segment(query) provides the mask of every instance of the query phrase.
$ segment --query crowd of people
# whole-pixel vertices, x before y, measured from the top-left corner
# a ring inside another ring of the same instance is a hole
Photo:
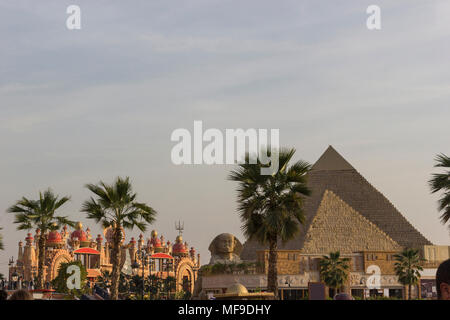
[[[450,259],[445,261],[438,267],[436,275],[436,281],[437,295],[439,300],[450,300]],[[0,300],[33,300],[33,296],[28,290],[22,289],[17,290],[12,293],[8,299],[8,294],[6,290],[0,288]],[[343,293],[335,295],[334,300],[354,300],[350,295]]]

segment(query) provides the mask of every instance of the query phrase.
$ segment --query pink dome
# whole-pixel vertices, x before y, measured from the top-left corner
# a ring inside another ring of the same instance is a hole
[[[87,237],[86,233],[83,230],[79,229],[74,231],[73,231],[70,237],[72,239],[70,240],[75,240],[76,237],[78,239],[76,240],[83,242],[88,240]]]
[[[63,241],[63,239],[60,233],[56,230],[49,232],[46,242],[49,243],[59,243]]]
[[[155,237],[156,238],[152,238],[151,241],[151,243],[153,247],[157,248],[161,247],[161,243],[160,239]]]
[[[180,235],[176,237],[176,242],[173,246],[172,249],[172,253],[175,254],[183,254],[188,252],[187,247],[183,244],[181,235]]]

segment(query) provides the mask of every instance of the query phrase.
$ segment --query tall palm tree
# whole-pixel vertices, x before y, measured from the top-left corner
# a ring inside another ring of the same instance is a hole
[[[24,197],[16,202],[16,204],[10,207],[7,211],[10,213],[15,213],[15,219],[14,223],[18,224],[17,230],[29,230],[33,228],[37,228],[40,229],[40,236],[38,240],[38,263],[37,288],[43,289],[44,285],[44,280],[45,244],[47,235],[49,231],[58,230],[62,225],[66,225],[74,226],[74,222],[68,219],[64,216],[56,216],[56,211],[71,198],[67,196],[59,198],[59,196],[54,194],[51,189],[47,189],[44,193],[40,192],[38,200],[31,200]]]
[[[412,285],[416,285],[419,281],[420,277],[420,271],[424,271],[421,265],[423,259],[420,258],[418,249],[412,249],[406,248],[400,253],[394,255],[395,261],[394,268],[395,272],[399,279],[399,282],[405,286],[408,286],[408,299],[411,300],[411,291]]]
[[[446,168],[447,169],[444,173],[436,174],[432,174],[432,179],[428,182],[431,188],[432,194],[440,191],[444,192],[442,196],[439,200],[439,211],[442,211],[442,214],[440,218],[443,224],[447,223],[450,219],[450,157],[448,157],[444,154],[439,154],[435,159],[436,163],[434,167]]]
[[[96,200],[92,197],[83,203],[81,211],[87,214],[87,218],[94,219],[97,223],[101,222],[104,228],[110,227],[113,229],[111,258],[112,262],[111,285],[111,299],[117,300],[118,296],[118,291],[121,261],[120,260],[122,236],[122,228],[132,229],[136,226],[140,231],[145,231],[147,224],[151,224],[155,221],[156,211],[144,203],[140,203],[135,201],[137,194],[133,192],[129,177],[124,178],[118,177],[111,186],[102,182],[95,184],[87,184],[86,187],[96,196]]]
[[[331,252],[328,256],[324,256],[320,259],[319,263],[320,271],[320,275],[322,279],[328,287],[333,289],[337,294],[346,282],[348,278],[349,268],[350,268],[349,264],[350,258],[341,258],[339,250],[336,252]]]
[[[277,248],[279,239],[284,243],[294,238],[300,230],[299,225],[304,223],[303,201],[305,196],[311,195],[306,185],[306,175],[311,166],[306,161],[299,161],[289,166],[296,149],[282,149],[279,153],[279,166],[277,171],[270,175],[261,175],[261,169],[270,167],[270,164],[262,164],[259,159],[255,164],[249,164],[250,155],[246,154],[246,162],[230,173],[229,180],[238,182],[238,209],[242,223],[242,230],[247,239],[254,239],[264,245],[269,245],[268,274],[268,290],[278,296],[277,265]]]

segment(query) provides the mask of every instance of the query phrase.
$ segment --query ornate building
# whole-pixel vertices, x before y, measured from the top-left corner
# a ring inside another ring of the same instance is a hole
[[[164,278],[169,276],[176,277],[176,290],[193,291],[200,263],[200,255],[196,253],[193,247],[189,248],[187,243],[182,241],[181,235],[177,236],[173,246],[169,241],[165,242],[164,236],[157,237],[157,233],[154,229],[146,244],[142,233],[137,241],[133,238],[125,245],[125,233],[123,232],[121,248],[121,267],[124,271],[130,268],[130,264],[138,264],[138,274],[147,276],[151,274]],[[50,283],[57,275],[60,264],[76,260],[81,261],[88,273],[88,279],[93,282],[105,271],[112,271],[112,266],[110,257],[112,246],[112,228],[104,229],[103,236],[99,233],[95,239],[91,236],[90,229],[83,230],[82,224],[78,222],[75,229],[71,233],[65,225],[60,231],[51,231],[46,235],[44,273],[45,282]],[[38,245],[39,239],[42,235],[37,228],[35,235],[28,233],[24,243],[19,241],[18,255],[15,264],[9,267],[9,280],[14,273],[23,281],[29,281],[35,279],[37,272],[39,250]]]

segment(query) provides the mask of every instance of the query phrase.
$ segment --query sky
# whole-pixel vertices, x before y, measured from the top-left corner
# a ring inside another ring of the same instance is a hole
[[[146,202],[158,211],[157,221],[145,234],[146,239],[153,228],[173,242],[176,236],[175,221],[184,221],[184,239],[200,253],[202,264],[209,261],[208,245],[218,233],[231,232],[244,242],[236,207],[236,184],[226,179],[233,165],[173,165],[170,156],[174,143],[169,138],[176,128],[193,129],[193,120],[201,120],[205,129],[250,128],[280,129],[280,145],[297,148],[296,157],[314,163],[329,145],[333,145],[359,172],[391,201],[416,228],[435,244],[449,244],[449,230],[440,223],[437,208],[438,195],[431,195],[427,182],[435,170],[433,158],[440,153],[450,154],[448,123],[450,115],[450,3],[445,0],[420,1],[342,0],[325,1],[278,0],[103,1],[43,1],[0,0],[0,221],[6,249],[0,252],[0,272],[7,274],[8,257],[17,257],[17,242],[25,238],[26,232],[16,231],[12,215],[5,211],[21,197],[37,198],[39,191],[50,187],[59,195],[71,195],[71,200],[59,213],[90,226],[94,236],[102,230],[80,212],[81,203],[91,195],[83,185],[100,181],[111,182],[118,176],[130,176],[139,201]],[[81,30],[68,30],[66,8],[73,3],[81,7]],[[366,8],[374,3],[381,8],[381,30],[368,30]],[[127,231],[127,239],[138,236],[138,231]]]

